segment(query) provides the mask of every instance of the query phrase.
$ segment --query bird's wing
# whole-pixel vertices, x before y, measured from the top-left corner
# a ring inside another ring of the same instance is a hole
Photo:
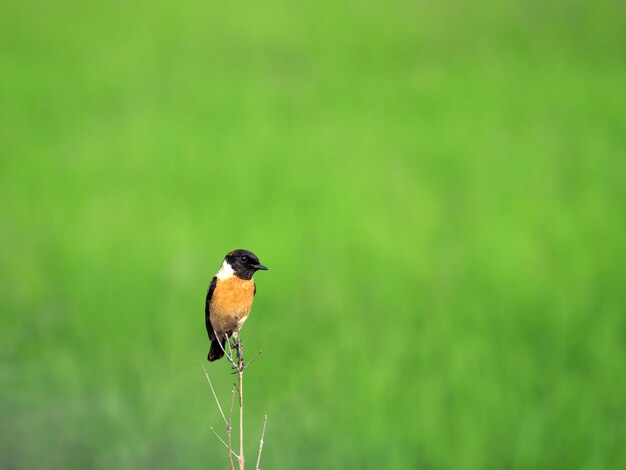
[[[255,284],[253,280],[254,286],[254,290],[253,295],[255,295],[257,290],[256,283]]]
[[[210,340],[214,340],[214,331],[210,321],[210,304],[217,282],[217,278],[213,277],[211,282],[208,288],[205,305],[205,323],[208,335]]]

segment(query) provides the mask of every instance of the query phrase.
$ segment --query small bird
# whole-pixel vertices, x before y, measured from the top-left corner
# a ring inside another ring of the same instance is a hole
[[[208,361],[212,362],[222,358],[224,354],[225,340],[233,336],[237,339],[239,331],[249,315],[256,290],[256,286],[252,277],[256,271],[269,269],[260,263],[258,257],[248,250],[238,249],[227,254],[224,259],[221,268],[212,279],[207,292],[205,307],[205,322],[207,331],[211,344],[208,355]]]

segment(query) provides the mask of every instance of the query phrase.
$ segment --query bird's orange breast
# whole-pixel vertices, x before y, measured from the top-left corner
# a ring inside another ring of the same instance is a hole
[[[225,279],[217,279],[217,283],[210,304],[210,318],[212,326],[216,332],[221,333],[237,329],[245,320],[250,312],[254,296],[255,285],[253,280],[242,280],[235,276]]]

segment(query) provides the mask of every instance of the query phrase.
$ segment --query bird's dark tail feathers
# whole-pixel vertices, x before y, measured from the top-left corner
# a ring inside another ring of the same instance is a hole
[[[212,362],[221,359],[224,355],[223,343],[222,345],[217,338],[214,338],[211,343],[210,349],[207,357],[209,362]]]

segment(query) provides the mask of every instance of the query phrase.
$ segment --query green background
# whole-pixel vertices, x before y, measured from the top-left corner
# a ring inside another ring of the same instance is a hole
[[[257,274],[258,296],[243,334],[247,353],[264,352],[246,373],[246,440],[249,464],[254,463],[264,413],[269,414],[263,468],[342,469],[626,468],[626,309],[624,240],[626,236],[626,13],[623,1],[487,2],[252,1],[244,2],[2,1],[0,16],[0,353],[0,467],[5,468],[227,468],[226,452],[208,428],[222,426],[198,361],[205,360],[208,347],[203,318],[205,290],[227,250],[252,249],[271,270]],[[232,378],[226,361],[207,365],[222,400],[227,402]]]

